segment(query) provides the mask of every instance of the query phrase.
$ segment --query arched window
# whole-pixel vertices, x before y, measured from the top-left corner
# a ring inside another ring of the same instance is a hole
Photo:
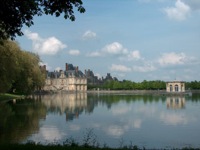
[[[178,92],[179,90],[179,89],[178,85],[175,85],[175,91]]]
[[[174,91],[173,90],[173,86],[171,84],[170,86],[170,92]]]

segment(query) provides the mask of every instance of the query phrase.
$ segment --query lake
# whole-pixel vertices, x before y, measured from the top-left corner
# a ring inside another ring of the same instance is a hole
[[[86,141],[90,144],[98,143],[99,146],[119,147],[124,146],[136,145],[141,148],[167,148],[200,147],[200,94],[193,94],[189,96],[138,95],[114,94],[89,94],[85,93],[69,94],[59,93],[61,94],[43,95],[28,99],[10,101],[6,103],[0,103],[0,143],[24,143],[32,141],[32,142],[44,144],[55,143],[61,143],[71,140],[75,140],[81,144]]]

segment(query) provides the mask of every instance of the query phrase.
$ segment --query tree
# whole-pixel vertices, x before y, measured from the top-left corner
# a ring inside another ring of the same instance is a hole
[[[8,92],[10,90],[18,92],[25,94],[27,94],[31,92],[36,89],[38,89],[44,85],[45,81],[45,72],[42,71],[39,66],[40,59],[39,56],[33,53],[22,51],[16,42],[11,41],[7,40],[4,40],[0,46],[0,93]]]
[[[18,74],[20,69],[19,64],[18,58],[20,54],[20,49],[18,45],[14,42],[9,41],[5,40],[7,41],[3,41],[1,45],[0,43],[0,93],[3,93],[8,91],[11,87],[13,83],[16,79],[17,75]]]
[[[21,30],[22,26],[25,25],[29,27],[34,24],[33,19],[34,15],[41,16],[44,14],[49,15],[54,15],[58,17],[62,14],[64,14],[64,18],[73,21],[75,20],[74,10],[74,6],[76,8],[78,12],[83,13],[85,12],[85,8],[81,5],[83,4],[82,0],[1,0],[0,11],[0,40],[5,39],[11,38],[13,40],[15,39],[16,35],[21,36],[24,34]]]
[[[43,74],[41,68],[40,70],[38,63],[39,65],[40,60],[39,56],[33,53],[28,52],[24,51],[21,51],[21,54],[19,58],[20,66],[20,71],[16,79],[16,80],[13,85],[13,89],[14,89],[19,93],[28,94],[35,90],[36,89],[43,86],[45,81],[45,74]]]

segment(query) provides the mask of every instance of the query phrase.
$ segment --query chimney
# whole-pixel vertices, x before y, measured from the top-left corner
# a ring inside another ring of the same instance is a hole
[[[78,65],[76,68],[76,73],[78,73]]]
[[[68,71],[68,64],[66,62],[66,71]]]

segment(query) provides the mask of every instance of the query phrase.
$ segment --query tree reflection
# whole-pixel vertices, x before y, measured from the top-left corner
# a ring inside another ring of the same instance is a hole
[[[108,109],[111,109],[112,105],[115,104],[116,104],[122,101],[128,103],[130,103],[138,101],[142,101],[144,103],[149,103],[162,101],[164,102],[166,98],[167,97],[156,95],[134,95],[112,94],[107,94],[103,95],[105,94],[100,95],[96,94],[92,94],[88,95],[88,100],[93,101],[99,101],[97,102],[107,106]]]
[[[39,120],[45,118],[46,114],[46,110],[45,107],[36,101],[32,100],[33,99],[27,100],[18,100],[14,103],[12,102],[4,103],[0,103],[0,143],[17,143],[21,142],[25,139],[31,134],[36,133],[39,129]]]

